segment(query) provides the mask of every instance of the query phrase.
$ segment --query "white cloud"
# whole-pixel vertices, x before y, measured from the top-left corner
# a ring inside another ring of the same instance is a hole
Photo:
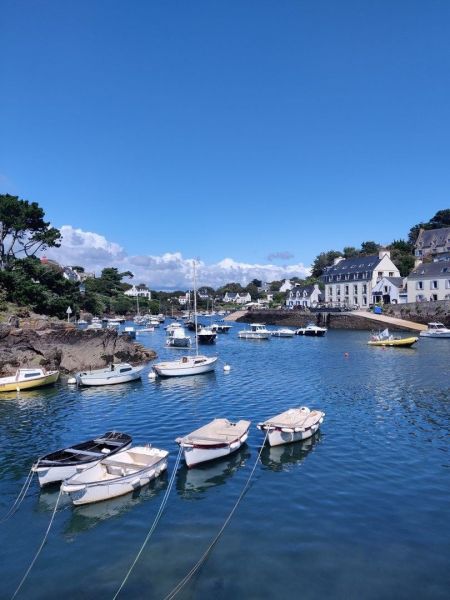
[[[171,290],[192,288],[192,259],[183,257],[180,252],[167,252],[160,256],[146,255],[128,255],[120,245],[109,241],[102,235],[77,229],[65,224],[60,229],[62,236],[61,248],[51,248],[46,251],[46,256],[57,261],[63,265],[79,265],[84,267],[86,271],[99,274],[104,267],[115,267],[122,271],[131,271],[134,275],[134,282],[148,284],[152,289]],[[238,262],[231,258],[225,258],[217,263],[207,264],[202,261],[198,262],[198,286],[206,285],[217,288],[229,282],[238,282],[246,286],[253,278],[268,281],[279,280],[295,276],[302,277],[309,275],[310,269],[301,263],[281,266],[270,264],[255,264]]]

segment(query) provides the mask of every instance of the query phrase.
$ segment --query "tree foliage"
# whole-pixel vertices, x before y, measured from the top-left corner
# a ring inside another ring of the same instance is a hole
[[[14,261],[14,259],[33,256],[40,250],[50,247],[60,247],[61,233],[56,228],[50,227],[50,223],[44,220],[44,210],[35,202],[31,203],[8,194],[2,194],[0,198],[0,269],[4,269]]]
[[[417,239],[420,229],[427,229],[425,230],[434,229],[444,228],[450,226],[450,209],[445,209],[439,211],[427,222],[414,225],[410,230],[408,236],[408,242],[413,246]]]

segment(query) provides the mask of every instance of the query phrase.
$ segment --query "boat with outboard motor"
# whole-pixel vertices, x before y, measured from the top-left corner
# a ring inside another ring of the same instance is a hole
[[[209,423],[198,429],[186,435],[175,440],[183,450],[185,461],[188,467],[229,455],[239,449],[246,440],[248,436],[248,432],[251,422],[246,420],[241,420],[235,423],[223,418],[216,418]]]
[[[302,407],[298,408],[291,408],[258,424],[257,428],[261,430],[268,431],[267,440],[270,446],[275,446],[307,439],[319,430],[325,416],[324,412],[317,410],[311,410],[307,407]]]
[[[394,347],[411,347],[418,341],[418,337],[412,336],[404,338],[396,337],[389,333],[389,329],[387,328],[380,332],[372,334],[370,339],[367,343],[371,346]]]
[[[273,338],[274,337],[281,337],[290,338],[294,336],[295,335],[295,331],[291,329],[287,328],[278,328],[280,329],[272,330],[270,332]]]
[[[107,432],[95,438],[54,451],[44,456],[40,457],[32,467],[33,472],[37,473],[40,485],[42,486],[64,480],[74,475],[81,470],[86,469],[107,456],[112,456],[121,451],[131,446],[132,438],[129,434],[113,431],[107,431]]]
[[[251,323],[249,328],[239,331],[238,336],[241,339],[249,339],[266,340],[270,340],[271,334],[264,324],[258,323]]]
[[[118,453],[113,457],[107,457],[88,469],[74,475],[62,483],[61,492],[68,494],[75,505],[81,505],[114,498],[134,491],[147,484],[167,469],[167,459],[169,452],[148,445],[131,447]]]

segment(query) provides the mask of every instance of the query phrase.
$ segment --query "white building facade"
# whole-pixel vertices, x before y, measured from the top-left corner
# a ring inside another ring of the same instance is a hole
[[[134,285],[129,289],[124,292],[125,295],[131,297],[144,297],[150,300],[151,298],[151,292],[147,287],[146,285],[142,284],[138,285]]]
[[[445,261],[441,260],[436,262],[418,264],[408,276],[407,280],[408,302],[416,302],[450,300],[450,260]]]
[[[320,288],[316,283],[312,285],[296,285],[287,293],[286,306],[289,308],[296,308],[300,307],[307,308],[317,305],[322,299]]]
[[[337,258],[332,266],[325,268],[321,278],[325,288],[325,302],[331,306],[357,307],[366,308],[372,303],[372,295],[373,289],[378,282],[385,277],[394,278],[400,277],[400,272],[390,258],[390,251],[381,249],[378,255],[354,257],[349,259]]]

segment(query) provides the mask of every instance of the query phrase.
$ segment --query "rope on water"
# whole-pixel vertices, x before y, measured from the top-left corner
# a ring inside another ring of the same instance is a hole
[[[43,539],[34,557],[11,598],[13,600],[17,595],[35,563],[48,537],[57,509],[61,496],[62,492],[60,489],[58,496],[51,518]]]
[[[240,495],[221,528],[203,554],[197,562],[182,580],[173,588],[171,592],[164,597],[164,600],[172,600],[183,588],[195,574],[206,560],[208,556],[221,536],[227,526],[231,520],[240,503],[248,489],[255,470],[261,456],[270,428],[268,428],[254,465]]]
[[[17,511],[26,495],[30,486],[34,473],[34,467],[32,467],[29,472],[21,489],[16,499],[13,504],[5,515],[0,519],[0,523],[2,523],[11,517]]]
[[[161,517],[168,500],[169,495],[173,485],[182,453],[182,447],[180,446],[179,452],[175,463],[174,468],[165,493],[161,502],[161,504],[151,527],[126,575],[117,591],[113,597],[113,600],[117,600],[116,599],[125,585],[133,569],[140,557],[144,549],[155,529]]]

